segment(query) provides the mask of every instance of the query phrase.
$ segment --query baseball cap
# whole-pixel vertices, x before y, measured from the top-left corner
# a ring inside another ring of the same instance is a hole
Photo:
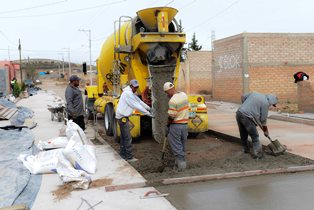
[[[171,82],[167,82],[163,84],[165,85],[163,87],[164,91],[167,91],[175,87],[174,86]]]
[[[278,99],[276,95],[272,94],[267,94],[266,97],[270,105],[274,106],[275,108],[277,103],[278,103]]]
[[[82,80],[76,75],[72,75],[69,79],[70,82]]]
[[[130,81],[130,85],[132,85],[134,87],[139,87],[138,81],[135,79],[134,79]]]

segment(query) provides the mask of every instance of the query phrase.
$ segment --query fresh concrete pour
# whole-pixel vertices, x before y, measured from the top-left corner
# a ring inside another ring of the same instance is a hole
[[[164,186],[156,188],[162,193],[169,193],[168,200],[179,210],[190,210],[194,209],[203,210],[249,210],[253,209],[264,210],[280,210],[313,209],[314,203],[313,197],[314,191],[314,182],[313,180],[314,172],[309,172],[305,173],[298,173],[294,174],[259,176],[243,178],[239,179],[222,180],[180,185]]]

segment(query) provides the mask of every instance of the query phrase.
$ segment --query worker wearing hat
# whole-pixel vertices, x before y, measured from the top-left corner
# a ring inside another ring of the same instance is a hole
[[[67,105],[68,118],[69,120],[71,119],[77,124],[84,130],[85,130],[84,113],[84,108],[82,96],[82,93],[79,88],[79,84],[81,79],[76,75],[72,75],[69,79],[69,84],[66,89],[65,93],[65,97]]]
[[[185,148],[185,144],[187,139],[188,133],[188,127],[189,111],[189,107],[188,96],[183,92],[177,92],[172,82],[166,82],[163,87],[163,89],[170,99],[168,105],[169,105],[168,112],[168,133],[167,138],[172,151],[175,157],[175,166],[180,170],[184,170],[186,167]]]
[[[265,137],[269,136],[268,128],[267,125],[267,121],[268,111],[271,106],[275,107],[278,102],[278,98],[272,94],[263,94],[255,92],[251,92],[253,93],[246,94],[242,96],[242,104],[236,113],[236,118],[239,129],[241,140],[242,145],[245,153],[251,153],[248,144],[248,135],[251,136],[253,149],[252,154],[253,159],[259,159],[263,157],[262,148],[259,139],[259,135],[256,126],[259,125],[262,127]]]
[[[148,116],[153,117],[151,112],[151,108],[147,105],[135,94],[139,86],[138,81],[134,79],[129,82],[129,86],[125,87],[120,97],[118,105],[116,111],[116,118],[119,125],[121,134],[120,137],[120,156],[129,162],[133,162],[138,160],[133,156],[132,149],[132,139],[130,131],[129,122],[129,118],[132,114],[135,109]]]

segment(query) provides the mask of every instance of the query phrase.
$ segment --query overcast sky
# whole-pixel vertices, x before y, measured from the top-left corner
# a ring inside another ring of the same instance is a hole
[[[40,58],[63,59],[68,60],[68,53],[66,49],[70,49],[71,61],[79,63],[89,60],[88,33],[79,31],[79,29],[91,29],[92,45],[92,60],[95,61],[99,54],[103,41],[113,32],[113,21],[123,15],[128,16],[135,16],[137,11],[148,7],[167,6],[173,7],[179,10],[176,19],[182,21],[183,28],[187,34],[187,41],[189,43],[194,32],[204,50],[211,50],[211,31],[215,31],[215,38],[220,39],[244,32],[281,32],[312,33],[314,24],[314,0],[301,0],[297,1],[287,0],[1,0],[0,15],[0,60],[12,58],[11,60],[18,59],[18,39],[21,38],[22,48],[22,58]]]

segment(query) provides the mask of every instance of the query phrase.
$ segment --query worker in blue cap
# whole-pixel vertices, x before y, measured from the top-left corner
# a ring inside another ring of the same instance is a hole
[[[81,79],[76,75],[72,75],[69,79],[69,84],[66,89],[65,93],[65,97],[67,105],[68,117],[69,121],[71,119],[77,124],[84,130],[85,130],[84,113],[84,107],[83,102],[82,93],[79,88],[80,81]]]

